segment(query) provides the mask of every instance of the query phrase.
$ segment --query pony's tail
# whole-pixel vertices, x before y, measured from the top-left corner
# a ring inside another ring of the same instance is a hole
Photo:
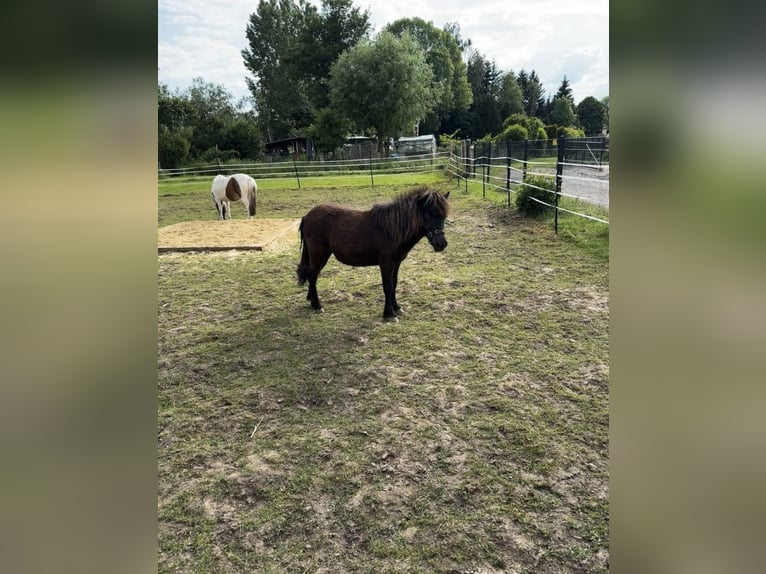
[[[302,218],[299,227],[300,239],[301,259],[297,269],[297,277],[298,285],[304,285],[309,279],[309,259],[308,248],[305,242],[304,232],[303,229],[304,221]]]
[[[248,213],[250,217],[254,217],[256,214],[256,203],[257,187],[253,182],[253,187],[249,195],[248,202]]]

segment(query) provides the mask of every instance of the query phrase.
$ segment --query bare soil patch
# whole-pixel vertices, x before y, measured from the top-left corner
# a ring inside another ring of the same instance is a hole
[[[280,251],[298,240],[298,226],[301,219],[244,219],[240,220],[187,221],[163,227],[158,230],[158,252],[244,250],[267,251]]]

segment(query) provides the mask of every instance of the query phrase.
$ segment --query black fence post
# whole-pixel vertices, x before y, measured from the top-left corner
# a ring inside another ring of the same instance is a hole
[[[298,170],[297,165],[295,158],[295,155],[293,155],[293,161],[295,173],[298,185],[298,188],[301,189],[301,184]]]
[[[467,138],[466,143],[465,168],[466,166],[465,175],[466,173],[465,181],[465,192],[468,193],[467,182],[468,182],[468,178],[471,173],[470,163],[471,159],[470,157],[471,149],[471,140]]]
[[[559,195],[561,192],[562,183],[563,165],[565,159],[566,137],[563,136],[558,138],[558,149],[556,169],[555,195],[554,200],[554,232],[558,234],[558,213]]]
[[[371,182],[371,186],[374,187],[373,167],[372,158],[372,150],[373,146],[371,143],[369,146],[369,162],[370,172]]]
[[[528,139],[524,139],[523,156],[523,162],[524,160],[523,166],[522,181],[526,181],[527,175],[527,164],[529,155],[528,150]]]
[[[487,183],[490,183],[491,176],[492,158],[492,142],[488,142],[488,146],[489,150],[487,154],[487,166],[486,177]]]
[[[606,144],[606,137],[602,135],[600,144],[599,163],[599,168],[603,167],[602,166],[603,159],[603,155]]]
[[[487,192],[486,188],[487,182],[487,158],[486,160],[487,152],[487,142],[484,142],[484,145],[482,146],[484,153],[482,154],[481,171],[481,199],[487,199]]]
[[[511,165],[512,143],[510,140],[506,140],[506,182],[507,204],[509,209],[511,205],[510,196],[510,183]]]

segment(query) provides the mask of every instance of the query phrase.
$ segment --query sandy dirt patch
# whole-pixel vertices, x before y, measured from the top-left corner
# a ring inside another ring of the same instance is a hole
[[[182,222],[158,229],[158,252],[245,250],[264,251],[278,251],[298,241],[298,231],[299,219],[222,220]]]

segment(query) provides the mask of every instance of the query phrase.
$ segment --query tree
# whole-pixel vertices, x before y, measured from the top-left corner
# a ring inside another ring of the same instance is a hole
[[[222,143],[226,126],[233,121],[236,115],[236,111],[232,103],[233,96],[223,86],[207,82],[201,77],[194,78],[186,96],[190,112],[189,123],[193,128],[190,153],[193,157],[197,157],[206,151]]]
[[[322,7],[319,12],[307,10],[297,43],[289,57],[293,61],[297,75],[307,86],[309,100],[314,111],[329,105],[329,91],[328,82],[331,67],[341,54],[367,36],[370,30],[369,9],[363,12],[358,8],[353,6],[353,0],[322,0]]]
[[[553,101],[552,109],[549,115],[549,121],[554,124],[561,126],[574,126],[576,122],[575,115],[572,106],[569,101],[565,96],[556,96]]]
[[[522,99],[524,110],[529,117],[534,117],[537,113],[540,98],[544,92],[538,76],[534,70],[528,75],[522,70],[520,71],[518,82],[522,92]]]
[[[471,90],[466,77],[466,66],[462,60],[460,44],[454,35],[447,30],[437,28],[430,22],[426,22],[420,18],[398,19],[383,29],[401,38],[406,32],[416,41],[424,53],[426,62],[431,68],[433,75],[431,89],[434,97],[433,116],[428,123],[437,130],[442,119],[446,119],[450,114],[467,109],[473,99]]]
[[[501,111],[499,99],[502,89],[502,74],[494,61],[486,60],[481,53],[476,51],[470,55],[467,66],[467,77],[473,93],[473,103],[469,110],[471,115],[472,128],[467,135],[475,138],[497,133],[501,128]]]
[[[362,41],[342,55],[332,67],[329,81],[332,107],[356,123],[360,129],[374,129],[384,142],[405,132],[409,133],[417,120],[423,117],[433,104],[431,89],[432,72],[418,44],[406,33],[401,39],[388,32],[382,32],[375,41]]]
[[[350,130],[350,122],[342,115],[331,108],[323,108],[318,113],[315,122],[307,129],[307,134],[312,140],[317,149],[322,152],[332,152],[334,155],[335,150],[343,144]]]
[[[255,101],[259,121],[269,139],[276,139],[289,136],[291,131],[309,125],[313,117],[308,94],[307,78],[301,78],[298,72],[299,53],[298,40],[301,36],[307,19],[316,14],[317,9],[303,0],[298,0],[297,4],[292,0],[260,0],[256,11],[250,15],[246,31],[249,47],[242,51],[244,65],[254,76],[246,81]]]
[[[567,79],[565,74],[559,88],[554,97],[554,102],[556,98],[562,97],[566,98],[569,102],[571,107],[574,109],[575,103],[572,90],[568,80]]]
[[[174,168],[182,166],[187,159],[190,147],[191,128],[184,128],[173,130],[163,125],[160,125],[158,137],[158,159],[160,167],[166,169]]]
[[[609,97],[608,95],[602,98],[601,102],[604,108],[604,127],[609,131]]]
[[[222,142],[220,146],[222,150],[235,150],[240,158],[247,159],[257,159],[261,157],[263,149],[263,140],[256,124],[252,120],[241,117],[233,122],[225,129]]]
[[[587,136],[597,135],[600,134],[604,126],[605,117],[603,104],[592,96],[588,96],[581,101],[577,107],[577,113],[580,124],[583,128]]]
[[[504,75],[502,79],[499,100],[500,115],[503,118],[515,113],[521,113],[523,109],[522,94],[515,75],[512,70]]]

